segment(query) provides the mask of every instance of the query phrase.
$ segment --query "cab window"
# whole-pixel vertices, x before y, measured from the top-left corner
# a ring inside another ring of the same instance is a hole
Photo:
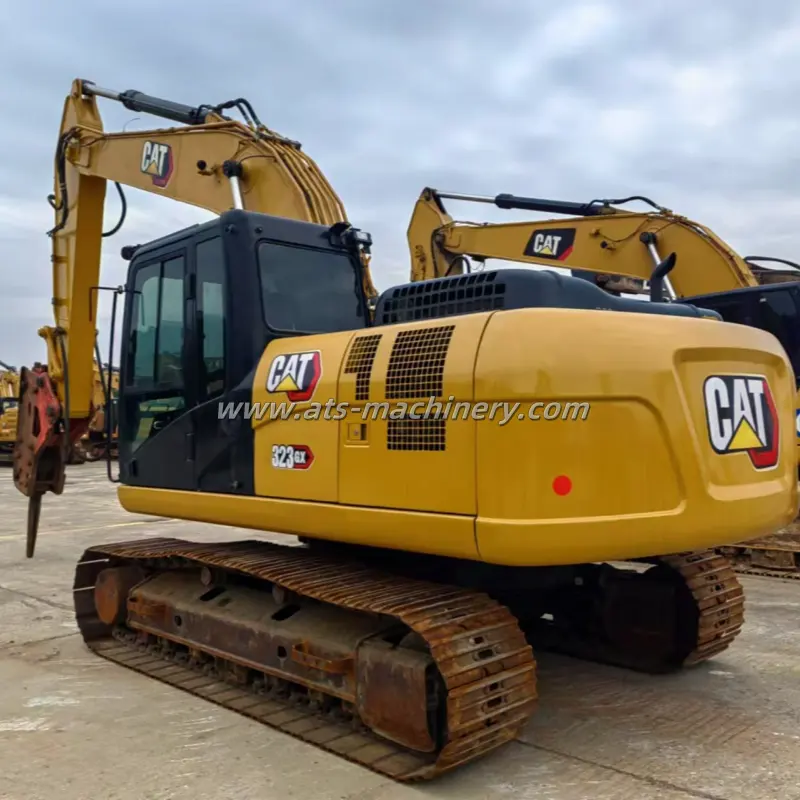
[[[198,243],[196,249],[197,294],[197,327],[200,346],[200,372],[199,388],[201,401],[212,399],[223,393],[225,386],[225,353],[226,335],[225,312],[225,263],[221,237],[218,236]]]
[[[147,388],[166,385],[183,385],[182,355],[184,331],[184,282],[185,260],[182,255],[165,261],[144,266],[137,271],[133,301],[132,353],[133,357],[132,384],[133,388]]]
[[[156,433],[185,411],[185,386],[183,365],[184,329],[184,295],[185,257],[180,255],[140,266],[135,275],[130,319],[131,325],[128,344],[127,365],[126,414],[124,430],[120,430],[120,440],[127,441],[134,451],[148,438]]]
[[[359,329],[365,325],[364,308],[361,297],[359,268],[351,255],[345,252],[309,248],[264,241],[258,245],[258,257],[262,296],[262,306],[266,324],[275,331],[298,333],[317,333]]]

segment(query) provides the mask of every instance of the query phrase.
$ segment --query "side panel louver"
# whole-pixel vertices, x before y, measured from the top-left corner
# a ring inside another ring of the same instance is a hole
[[[388,364],[385,394],[387,400],[429,400],[442,396],[445,361],[454,329],[454,325],[447,325],[400,332],[395,340]],[[446,421],[434,413],[420,419],[409,417],[389,420],[387,427],[387,446],[389,450],[445,450]]]
[[[355,397],[356,401],[365,401],[369,399],[369,392],[372,368],[381,338],[381,334],[356,337],[353,342],[345,366],[345,374],[356,374],[356,382]]]

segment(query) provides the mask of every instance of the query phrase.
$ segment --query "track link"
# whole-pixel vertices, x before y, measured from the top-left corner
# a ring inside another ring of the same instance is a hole
[[[739,544],[718,548],[717,552],[729,558],[738,573],[788,580],[800,580],[800,535],[796,522],[787,528],[771,536]]]
[[[749,565],[745,563],[734,561],[734,568],[736,572],[740,574],[756,576],[787,581],[800,580],[800,570],[790,571],[785,571]]]
[[[204,698],[399,781],[426,780],[484,756],[515,738],[534,711],[536,699],[536,663],[529,645],[511,613],[486,595],[435,583],[394,576],[351,561],[313,555],[304,549],[256,541],[207,544],[165,538],[97,546],[86,550],[77,567],[73,589],[77,623],[86,645],[101,657]],[[320,712],[301,695],[290,691],[265,693],[263,680],[241,679],[241,665],[230,664],[231,669],[196,665],[184,657],[177,660],[170,641],[142,642],[134,630],[106,625],[98,615],[93,591],[98,577],[104,569],[134,564],[153,571],[176,570],[199,566],[259,579],[306,597],[346,609],[396,618],[425,641],[445,686],[445,739],[436,753],[412,751],[378,735],[355,721]]]
[[[733,545],[716,548],[718,552],[729,558],[732,562],[736,571],[740,573],[787,580],[800,580],[800,517],[797,517],[793,522],[773,534]]]
[[[691,666],[707,660],[727,649],[739,633],[744,622],[745,602],[744,591],[729,560],[709,549],[708,551],[663,557],[657,560],[675,571],[682,577],[696,607],[698,616],[695,641],[691,650],[682,662],[682,666]]]

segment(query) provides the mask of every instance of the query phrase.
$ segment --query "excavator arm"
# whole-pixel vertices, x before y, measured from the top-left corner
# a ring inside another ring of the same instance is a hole
[[[64,469],[70,447],[85,433],[93,414],[93,362],[96,351],[97,296],[99,285],[102,240],[120,229],[127,207],[122,185],[132,187],[219,213],[236,208],[326,225],[348,222],[343,204],[314,161],[302,151],[301,145],[265,127],[247,100],[239,99],[215,106],[191,107],[130,90],[123,92],[110,91],[85,80],[75,80],[65,101],[55,158],[55,192],[49,198],[56,217],[51,232],[54,325],[38,330],[47,345],[47,364],[22,370],[14,477],[17,488],[31,499],[29,517],[29,552],[31,556],[41,496],[45,491],[63,492]],[[179,127],[116,133],[105,133],[97,103],[98,96],[120,102],[131,111],[146,113],[179,123]],[[107,182],[113,180],[122,199],[123,219],[108,232],[102,231]],[[368,241],[362,249],[362,280],[367,298],[378,297],[369,273]],[[225,110],[238,109],[245,123],[225,116]]]
[[[408,230],[408,239],[412,257],[411,281],[461,274],[468,258],[479,261],[489,258],[597,273],[604,288],[636,292],[638,288],[629,280],[649,281],[655,267],[670,253],[676,253],[675,266],[668,277],[678,298],[760,285],[746,262],[708,228],[641,197],[580,203],[545,200],[502,194],[492,197],[446,193],[426,188],[417,200]],[[508,223],[486,223],[455,222],[446,210],[442,200],[448,199],[492,204],[499,208],[569,215],[565,218]],[[614,206],[632,200],[642,200],[653,206],[653,213],[628,213]]]

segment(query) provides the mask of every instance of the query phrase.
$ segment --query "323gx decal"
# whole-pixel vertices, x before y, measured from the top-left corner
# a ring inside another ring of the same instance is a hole
[[[747,453],[754,468],[758,470],[771,469],[777,465],[779,458],[779,419],[771,390],[765,377],[758,375],[716,375],[707,377],[704,384],[704,397],[709,440],[714,451],[720,455]]]
[[[307,470],[312,465],[314,458],[311,448],[306,445],[291,445],[277,444],[272,446],[272,466],[277,469]]]

